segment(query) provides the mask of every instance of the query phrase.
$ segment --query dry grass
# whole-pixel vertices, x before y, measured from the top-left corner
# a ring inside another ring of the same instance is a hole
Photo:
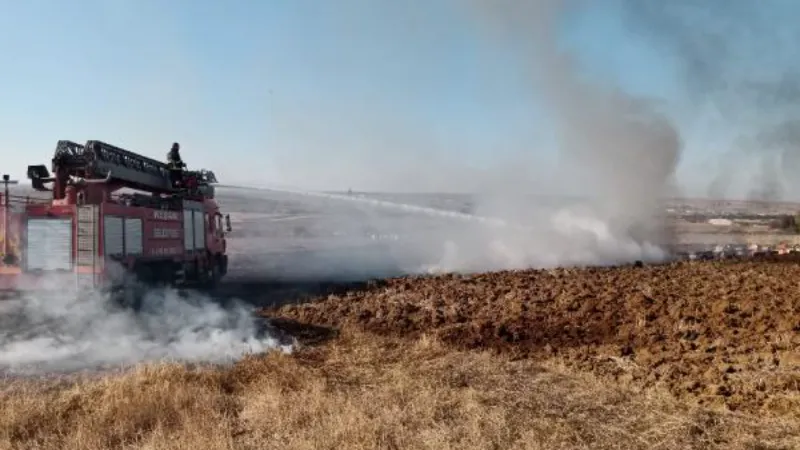
[[[119,448],[254,449],[422,449],[508,449],[601,448],[638,449],[710,448],[741,449],[800,448],[800,422],[794,419],[766,419],[698,409],[680,404],[655,390],[640,392],[601,383],[589,375],[572,373],[552,361],[540,363],[475,352],[456,352],[427,337],[412,341],[379,337],[346,330],[335,341],[288,356],[278,354],[249,358],[228,369],[187,368],[176,365],[146,366],[125,374],[72,382],[32,381],[6,382],[0,395],[0,448],[107,449]]]

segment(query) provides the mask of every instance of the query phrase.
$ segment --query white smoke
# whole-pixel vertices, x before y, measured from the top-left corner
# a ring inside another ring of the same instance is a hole
[[[533,267],[553,267],[563,265],[608,265],[640,260],[650,262],[660,261],[669,257],[668,249],[656,242],[635,239],[635,233],[625,233],[612,229],[613,219],[604,221],[595,206],[558,201],[553,205],[524,204],[528,213],[537,212],[527,218],[520,215],[486,216],[358,194],[349,195],[291,189],[261,188],[252,185],[241,189],[224,189],[227,200],[250,198],[252,206],[258,204],[256,198],[277,200],[278,205],[291,205],[293,201],[316,214],[308,217],[320,233],[326,230],[332,235],[327,238],[295,239],[296,244],[318,248],[306,259],[293,264],[287,256],[269,255],[253,259],[251,264],[267,277],[279,275],[272,268],[278,263],[290,265],[280,273],[292,273],[292,279],[330,278],[342,280],[354,278],[346,274],[360,274],[356,278],[377,277],[407,273],[472,272]],[[243,233],[255,235],[269,231],[276,235],[265,240],[265,245],[293,241],[278,233],[288,224],[281,214],[233,214],[236,227],[244,227]],[[357,236],[359,228],[366,225],[374,227],[387,238],[380,247],[376,244],[371,251],[357,252],[359,241],[336,238],[335,234]],[[244,241],[232,241],[231,249],[245,247],[253,254],[260,246],[257,239],[251,237]],[[417,198],[432,203],[448,196],[430,194]],[[322,244],[330,245],[331,251],[322,251]],[[303,220],[307,212],[293,216]],[[393,265],[397,273],[386,272]],[[369,214],[353,214],[360,209]]]
[[[91,371],[157,360],[217,363],[232,362],[244,355],[276,349],[289,352],[292,346],[280,342],[265,325],[256,319],[251,308],[239,302],[231,302],[223,306],[214,302],[211,298],[196,292],[182,292],[167,287],[148,291],[143,299],[142,310],[137,313],[112,303],[109,295],[96,291],[72,295],[65,289],[22,293],[21,298],[0,303],[2,326],[0,330],[0,374],[31,374],[49,372]],[[70,286],[49,280],[49,287]]]
[[[516,56],[514,68],[530,80],[530,97],[544,106],[552,121],[560,160],[549,183],[551,192],[562,194],[562,201],[553,208],[544,207],[529,194],[534,180],[515,179],[494,183],[478,204],[477,213],[528,226],[527,231],[487,228],[477,236],[469,234],[456,244],[460,251],[467,249],[465,256],[457,259],[462,265],[492,269],[584,264],[598,265],[615,264],[635,260],[659,260],[667,257],[672,237],[664,219],[664,200],[674,189],[674,175],[683,145],[678,130],[648,99],[634,96],[614,86],[588,80],[578,60],[563,47],[558,37],[565,15],[580,10],[582,3],[565,0],[543,0],[532,2],[509,0],[475,0],[469,13],[475,20],[477,34],[502,46]],[[578,202],[565,202],[563,195],[577,193],[583,200]]]
[[[287,138],[287,150],[275,149],[281,171],[300,179],[337,178],[328,184],[392,192],[405,187],[410,191],[468,192],[475,197],[471,214],[435,211],[430,207],[411,206],[401,200],[365,200],[349,225],[353,231],[368,223],[379,229],[425,230],[406,233],[399,247],[399,266],[413,270],[478,271],[581,264],[604,265],[638,260],[655,261],[667,258],[673,238],[664,219],[664,199],[675,195],[674,175],[684,146],[679,132],[656,101],[626,92],[609,77],[599,79],[560,40],[564,19],[590,3],[565,0],[474,0],[446,3],[452,9],[431,7],[420,14],[419,5],[373,3],[363,25],[386,24],[380,31],[390,45],[421,45],[407,35],[407,29],[419,29],[422,36],[438,36],[434,18],[444,10],[471,32],[469,41],[503,54],[505,65],[498,69],[494,57],[475,65],[475,70],[510,73],[509,82],[527,81],[514,86],[516,107],[527,102],[525,110],[535,111],[526,130],[498,126],[493,103],[480,110],[496,132],[479,151],[500,154],[477,167],[455,151],[483,145],[468,142],[469,133],[451,129],[445,138],[436,133],[437,122],[401,116],[403,108],[386,109],[380,101],[336,105],[336,112],[316,104],[294,114],[274,114],[281,130],[296,130]],[[349,273],[369,273],[375,263],[342,249],[331,268]],[[452,80],[464,74],[419,55],[419,62],[406,64],[425,78],[424,73],[451,70]],[[379,66],[381,56],[357,53],[359,67]],[[481,87],[488,91],[498,87],[488,83],[463,94],[476,103],[492,95],[478,95]],[[342,31],[355,40],[374,40],[374,36],[358,35],[361,26],[349,26]],[[550,135],[559,155],[553,165],[540,149],[550,145]],[[393,223],[382,219],[393,213],[368,213],[362,211],[384,209],[394,203]],[[403,84],[396,89],[410,88],[404,99],[414,101],[414,90]],[[332,228],[349,226],[337,218],[328,224]],[[341,12],[340,20],[354,21],[363,20]],[[458,118],[441,116],[441,124],[454,123]],[[424,47],[436,47],[442,41],[431,38]],[[327,148],[324,158],[312,154],[321,148]],[[287,115],[301,123],[285,124]],[[327,197],[334,200],[346,210],[341,198]],[[406,17],[416,18],[405,27]]]
[[[363,172],[371,172],[370,178],[402,179],[413,192],[420,184],[451,192],[468,187],[476,203],[470,214],[382,199],[351,197],[294,190],[294,194],[334,201],[345,211],[344,200],[359,203],[362,210],[395,209],[395,218],[389,225],[376,214],[361,213],[349,223],[352,232],[367,223],[385,227],[423,230],[398,245],[402,249],[399,266],[414,271],[454,271],[463,272],[571,265],[612,265],[636,260],[657,261],[668,258],[672,236],[664,216],[664,199],[675,194],[674,174],[682,151],[682,137],[667,115],[656,108],[656,102],[629,93],[615,85],[613,80],[591,79],[574,54],[565,49],[559,38],[565,15],[579,11],[586,3],[563,0],[477,0],[452,3],[472,30],[473,38],[512,56],[505,72],[516,72],[529,83],[519,93],[520,99],[528,98],[533,109],[543,109],[553,133],[559,160],[555,167],[545,169],[538,150],[545,140],[535,133],[524,134],[514,159],[516,166],[492,165],[474,171],[452,156],[441,166],[442,153],[422,129],[394,129],[394,133],[420,140],[407,148],[426,150],[423,158],[413,153],[414,169],[401,164],[384,164],[377,154],[410,155],[387,144],[383,128],[364,126],[346,115],[355,128],[337,127],[337,136],[353,135],[375,144],[357,147],[370,156],[349,157],[344,149],[338,162],[360,168],[356,170],[325,170],[346,186],[349,179],[366,182]],[[375,266],[371,260],[355,257],[350,250],[342,250],[331,267],[338,271],[366,273]],[[394,21],[401,6],[375,7],[373,20]],[[311,120],[295,138],[307,144],[315,125]],[[375,107],[364,113],[371,119],[386,123],[383,109]],[[345,221],[320,217],[319,222],[330,220],[329,227],[349,227]],[[542,127],[541,121],[531,116],[531,128]],[[385,183],[386,191],[396,190],[395,183]],[[307,170],[310,162],[293,168]],[[497,135],[498,147],[505,138]]]

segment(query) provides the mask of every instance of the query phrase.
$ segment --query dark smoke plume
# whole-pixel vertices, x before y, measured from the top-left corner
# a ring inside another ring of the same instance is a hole
[[[586,82],[584,72],[573,55],[562,49],[559,40],[559,24],[566,15],[574,12],[582,6],[581,2],[550,0],[534,2],[475,0],[473,4],[480,28],[487,35],[516,52],[517,60],[530,79],[531,96],[542,102],[553,119],[561,160],[561,180],[565,186],[579,186],[581,192],[591,197],[592,215],[606,224],[612,235],[625,236],[637,242],[647,242],[662,246],[671,242],[660,216],[661,200],[673,193],[675,170],[680,158],[682,143],[679,133],[667,116],[658,111],[653,100],[635,96],[612,85]]]
[[[791,3],[778,1],[760,2],[738,0],[724,1],[689,1],[622,0],[625,22],[631,30],[676,58],[680,66],[683,86],[691,108],[695,110],[713,109],[719,114],[730,132],[734,145],[724,154],[719,173],[709,183],[709,194],[713,196],[732,195],[731,190],[743,185],[747,185],[746,194],[752,200],[779,200],[800,194],[794,175],[800,167],[800,135],[796,126],[800,117],[800,70],[797,44],[800,33],[793,18],[797,12]]]

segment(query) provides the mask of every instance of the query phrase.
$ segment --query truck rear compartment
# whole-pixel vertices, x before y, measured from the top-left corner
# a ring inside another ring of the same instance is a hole
[[[196,278],[198,275],[192,264],[184,264],[185,255],[202,255],[206,249],[206,217],[202,203],[187,201],[182,209],[170,211],[115,205],[85,205],[59,208],[56,212],[49,209],[34,210],[19,217],[18,239],[21,243],[18,266],[2,266],[0,273],[0,289],[46,290],[69,289],[89,289],[123,283],[124,271],[145,268],[160,281],[171,281],[185,275]]]

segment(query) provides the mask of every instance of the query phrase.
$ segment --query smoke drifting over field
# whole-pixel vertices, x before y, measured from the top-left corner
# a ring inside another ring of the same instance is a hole
[[[571,55],[561,50],[558,25],[571,3],[552,0],[536,2],[500,1],[475,1],[459,7],[478,40],[511,53],[512,64],[507,70],[519,72],[528,82],[527,96],[531,105],[543,107],[553,126],[560,160],[555,172],[544,178],[542,170],[519,170],[506,178],[506,166],[488,168],[477,176],[458,159],[440,173],[439,185],[457,190],[473,175],[472,191],[478,194],[472,213],[494,218],[506,225],[492,226],[467,220],[441,220],[439,227],[428,229],[425,241],[408,243],[405,249],[411,260],[428,261],[427,268],[450,271],[470,271],[580,264],[614,264],[638,259],[657,260],[664,257],[671,238],[661,219],[661,199],[673,193],[675,169],[679,160],[682,144],[678,130],[649,101],[609,87],[607,83],[589,83],[582,80],[583,71]],[[535,164],[544,140],[532,137],[520,145],[514,160]],[[373,170],[394,180],[401,171],[404,179],[418,181],[414,170],[403,171],[403,167],[388,168],[377,165]],[[437,145],[420,142],[421,147],[430,148],[434,158],[417,158],[417,166],[436,167]],[[583,196],[583,201],[543,205],[540,200],[547,197],[564,199],[567,194]],[[340,265],[359,264],[342,255]],[[373,152],[392,152],[390,148],[378,147]],[[538,126],[531,116],[531,128]]]
[[[197,294],[181,295],[175,290],[155,290],[147,295],[143,311],[136,316],[130,311],[111,306],[108,297],[97,292],[78,297],[59,293],[41,294],[26,293],[21,299],[0,303],[2,308],[0,332],[0,374],[31,374],[96,370],[162,359],[189,362],[227,363],[234,360],[246,353],[263,351],[279,347],[280,343],[255,321],[250,308],[240,304],[220,306],[207,297]]]
[[[657,259],[670,237],[659,216],[662,210],[661,200],[671,192],[682,144],[677,128],[645,98],[639,98],[618,89],[584,81],[577,60],[561,49],[558,38],[563,14],[580,3],[555,0],[529,2],[505,1],[474,1],[479,30],[485,30],[484,35],[514,50],[518,62],[530,79],[531,97],[538,97],[552,119],[561,163],[554,191],[576,191],[590,197],[588,211],[580,213],[570,209],[561,209],[551,221],[550,227],[534,238],[527,236],[506,246],[526,250],[528,263],[536,264],[541,255],[552,254],[551,263],[612,263],[636,258]],[[528,212],[526,219],[535,221],[540,212],[535,209],[528,211],[524,202],[508,203],[520,186],[508,186],[507,190],[498,192],[503,198],[500,209],[491,197],[484,200],[481,209],[502,214]]]
[[[682,75],[681,81],[691,110],[711,115],[726,130],[730,140],[729,149],[719,156],[718,172],[709,183],[709,196],[716,197],[741,195],[732,190],[747,185],[745,194],[752,200],[772,200],[797,199],[800,194],[796,174],[800,166],[800,77],[799,55],[796,43],[800,36],[794,20],[800,8],[792,2],[758,2],[740,1],[718,2],[623,0],[624,9],[630,29],[679,63]]]
[[[337,177],[339,186],[361,182],[385,191],[399,190],[398,179],[411,190],[468,191],[476,194],[472,214],[497,218],[507,226],[487,226],[476,221],[443,219],[403,245],[403,268],[411,261],[424,261],[417,269],[469,271],[580,264],[607,264],[664,258],[672,239],[662,219],[662,198],[675,193],[674,175],[683,145],[679,131],[650,99],[635,96],[614,87],[614,80],[585,81],[586,72],[572,55],[562,49],[560,22],[572,8],[580,8],[582,3],[554,0],[532,2],[475,0],[448,3],[469,28],[475,43],[510,54],[507,70],[525,78],[527,90],[516,95],[533,110],[542,109],[558,148],[558,164],[552,171],[539,150],[549,144],[542,133],[520,133],[512,146],[502,132],[493,135],[494,144],[486,145],[484,153],[506,148],[499,164],[488,163],[477,169],[460,156],[458,147],[469,138],[442,139],[428,122],[398,115],[402,109],[388,111],[377,98],[370,98],[370,108],[360,116],[355,103],[341,106],[350,125],[338,122],[335,131],[326,130],[325,120],[309,120],[296,130],[290,159],[283,155],[287,173],[308,170],[310,175],[324,172],[326,181]],[[397,4],[370,7],[370,19],[398,31],[395,40],[405,39],[401,32],[415,31],[415,36],[432,36],[428,46],[446,45],[424,26],[429,23],[416,8]],[[352,223],[328,225],[353,230],[370,223],[380,230],[386,225],[364,211]],[[313,157],[302,148],[331,148],[330,166],[315,167]],[[364,268],[364,261],[343,251],[337,259],[336,269]],[[433,61],[422,60],[408,69],[413,76],[444,70]],[[355,33],[368,25],[351,23],[345,32],[352,39],[369,39]],[[540,117],[530,116],[530,129],[544,128]],[[411,224],[416,211],[395,220]],[[582,197],[578,202],[562,200],[568,195]],[[285,125],[300,116],[293,115],[288,119],[278,119]],[[443,115],[431,122],[454,120]],[[327,135],[331,139],[315,141],[315,136]],[[441,13],[431,6],[431,16]],[[358,63],[369,67],[368,59]]]

